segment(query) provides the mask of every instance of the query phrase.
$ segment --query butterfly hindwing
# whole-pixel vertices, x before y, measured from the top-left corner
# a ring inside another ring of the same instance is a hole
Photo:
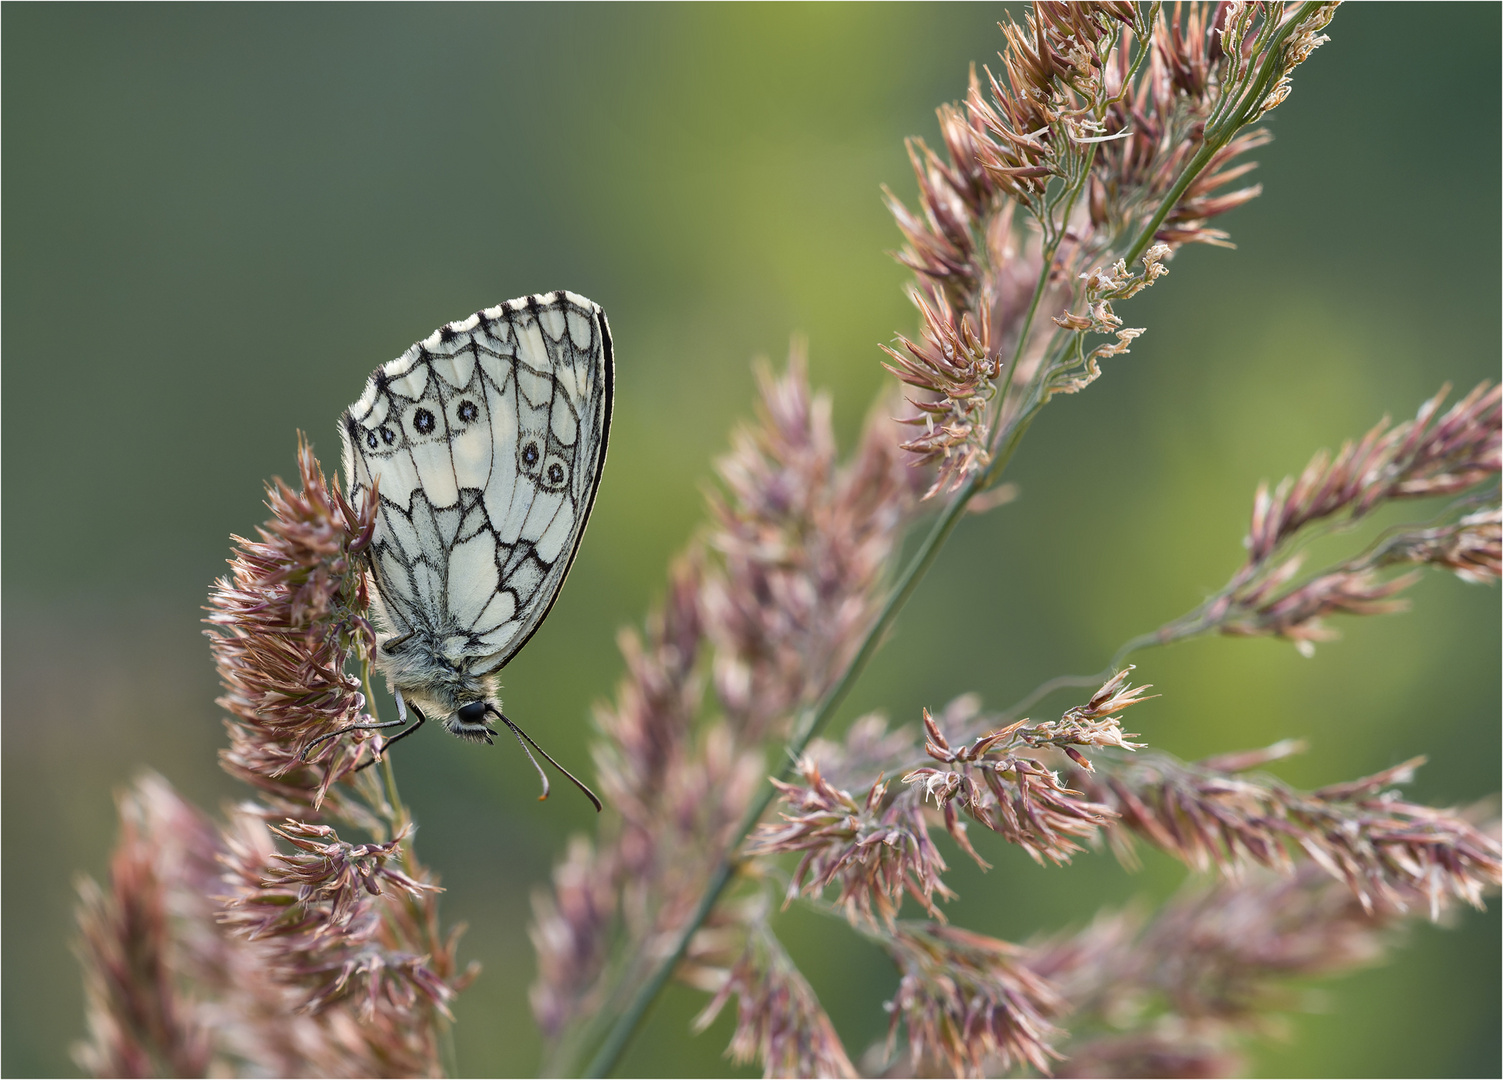
[[[446,326],[373,373],[361,398],[347,412],[341,425],[351,497],[358,500],[379,479],[379,518],[370,553],[382,613],[393,636],[420,633],[474,676],[498,670],[519,650],[546,616],[565,578],[588,518],[605,455],[613,389],[613,359],[608,328],[600,307],[574,293],[560,292],[514,300]]]

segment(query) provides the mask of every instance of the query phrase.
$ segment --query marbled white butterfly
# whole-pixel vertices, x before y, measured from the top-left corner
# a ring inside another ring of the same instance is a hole
[[[500,711],[497,673],[527,643],[550,611],[579,547],[604,464],[613,400],[613,353],[607,321],[599,306],[577,294],[559,291],[516,299],[446,325],[373,373],[361,397],[340,419],[350,500],[357,503],[374,486],[379,498],[378,521],[369,551],[381,637],[375,659],[397,701],[398,719],[378,727],[404,725],[388,746],[432,717],[461,739],[493,742],[492,717],[511,728],[526,751],[529,743],[600,806],[599,800]]]

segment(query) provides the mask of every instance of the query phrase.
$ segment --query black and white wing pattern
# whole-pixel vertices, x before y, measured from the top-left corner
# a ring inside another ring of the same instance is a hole
[[[370,552],[381,613],[394,641],[409,640],[471,678],[497,671],[520,650],[548,614],[574,558],[593,503],[606,452],[613,397],[613,353],[606,317],[598,305],[572,292],[561,291],[516,299],[445,326],[373,373],[361,397],[343,416],[344,466],[353,502],[378,482],[379,516]]]

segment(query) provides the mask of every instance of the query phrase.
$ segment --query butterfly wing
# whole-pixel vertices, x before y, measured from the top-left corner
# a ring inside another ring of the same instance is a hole
[[[606,453],[613,396],[613,356],[608,324],[599,306],[577,294],[561,291],[513,300],[444,327],[373,373],[362,396],[341,418],[345,468],[353,501],[379,480],[379,517],[371,549],[375,583],[387,625],[397,637],[419,633],[472,675],[497,671],[520,650],[548,614],[574,558],[593,503]]]

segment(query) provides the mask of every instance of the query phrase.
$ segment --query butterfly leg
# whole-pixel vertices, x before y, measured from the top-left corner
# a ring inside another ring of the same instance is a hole
[[[333,739],[350,731],[363,730],[380,730],[393,727],[402,727],[406,728],[386,741],[386,747],[415,730],[423,724],[426,718],[414,705],[412,709],[418,721],[410,727],[405,727],[409,722],[406,704],[401,693],[397,691],[396,698],[399,717],[395,720],[369,724],[354,724],[323,735],[312,741],[300,754],[300,760],[306,761],[313,750],[324,742]],[[373,763],[374,759],[359,767],[363,768]]]
[[[416,731],[425,723],[427,717],[413,704],[411,710],[416,719],[410,726],[398,732],[386,740],[380,751],[381,755],[387,753],[395,743]],[[380,758],[374,758],[355,768],[357,772],[375,763]],[[400,718],[398,723],[407,723],[406,717]],[[377,725],[381,727],[390,726],[389,724]]]
[[[338,737],[350,731],[363,730],[375,730],[404,725],[407,721],[400,719],[386,722],[371,724],[354,724],[320,736],[308,744],[299,756],[300,760],[306,761],[313,750],[323,743]]]
[[[414,636],[412,631],[396,637],[390,638],[380,644],[381,650],[389,654],[394,654]]]

